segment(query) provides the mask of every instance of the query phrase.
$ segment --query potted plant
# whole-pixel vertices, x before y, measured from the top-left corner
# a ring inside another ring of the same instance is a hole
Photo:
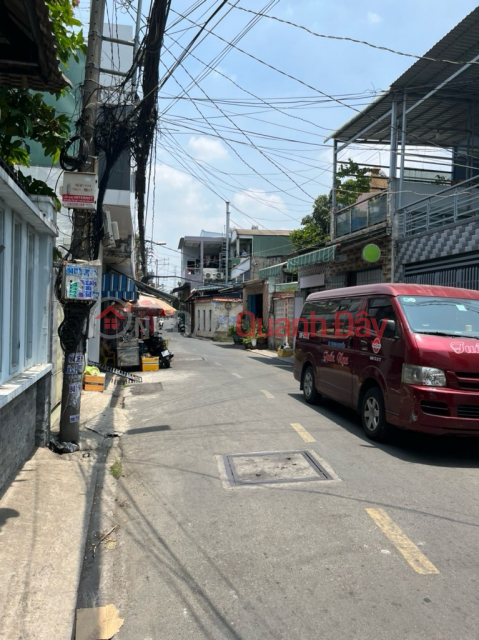
[[[257,344],[259,345],[263,345],[267,343],[267,335],[261,331],[259,333],[258,330],[258,324],[257,322],[256,328]]]
[[[242,341],[245,349],[252,349],[253,347],[253,343],[252,345],[253,338],[250,336],[244,337]]]
[[[228,326],[228,337],[233,338],[233,342],[236,344],[241,344],[242,340],[241,336],[238,335],[237,331],[236,324]]]
[[[257,332],[257,328],[256,323],[253,328],[249,330],[248,329],[247,336],[243,339],[243,343],[245,346],[245,348],[256,348],[257,344],[258,335]]]

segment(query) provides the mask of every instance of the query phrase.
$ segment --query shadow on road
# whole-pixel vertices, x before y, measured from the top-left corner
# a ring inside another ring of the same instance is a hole
[[[167,431],[172,429],[169,425],[160,425],[158,426],[152,426],[127,430],[124,435],[135,435],[154,432]]]
[[[255,361],[264,364],[277,367],[283,370],[291,372],[292,368],[292,363],[286,361],[279,358],[275,358],[259,356],[255,355],[251,356]]]
[[[17,510],[8,508],[0,508],[0,532],[9,518],[15,518],[19,516],[20,514]]]
[[[379,443],[373,442],[366,437],[361,426],[360,419],[355,411],[329,399],[324,399],[320,405],[316,406],[308,405],[315,411],[364,441],[360,446],[378,448],[389,454],[405,461],[421,464],[444,467],[479,468],[479,438],[444,436],[435,436],[397,429],[393,429],[390,439],[387,443]],[[306,405],[302,393],[289,393],[289,396],[301,403]]]

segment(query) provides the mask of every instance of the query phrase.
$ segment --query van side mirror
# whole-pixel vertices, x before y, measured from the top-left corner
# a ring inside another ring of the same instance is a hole
[[[397,332],[397,325],[396,320],[392,319],[388,319],[387,322],[384,333],[384,337],[393,339],[398,337]]]

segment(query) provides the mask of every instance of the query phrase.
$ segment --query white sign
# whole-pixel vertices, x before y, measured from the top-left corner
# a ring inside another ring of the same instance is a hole
[[[97,205],[98,185],[98,179],[95,173],[64,172],[64,177],[62,195],[62,202],[63,206],[73,209],[77,209],[96,210]]]
[[[308,288],[324,286],[325,282],[325,273],[308,276],[302,277],[300,279],[300,289],[308,289]]]

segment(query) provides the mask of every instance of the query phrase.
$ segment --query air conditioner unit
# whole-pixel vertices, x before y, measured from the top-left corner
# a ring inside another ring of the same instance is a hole
[[[120,236],[118,222],[114,221],[111,222],[111,223],[113,239],[116,241],[120,239]]]
[[[206,280],[211,280],[216,278],[216,275],[217,269],[203,269],[203,278]]]
[[[220,281],[223,280],[224,280],[225,274],[221,272],[217,272],[215,275],[216,280]]]

